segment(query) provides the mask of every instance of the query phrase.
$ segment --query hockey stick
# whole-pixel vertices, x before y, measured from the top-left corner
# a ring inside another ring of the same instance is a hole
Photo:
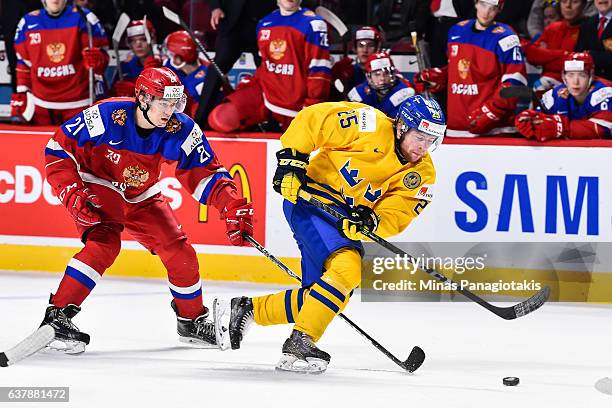
[[[348,54],[348,39],[346,35],[348,31],[347,27],[342,21],[339,17],[330,10],[323,6],[319,6],[315,8],[315,13],[322,18],[329,24],[334,28],[341,38],[342,42],[343,57],[346,57]],[[344,90],[344,85],[340,79],[336,79],[334,82],[334,85],[338,92],[343,93],[345,89]]]
[[[542,106],[541,100],[531,87],[527,86],[508,86],[510,87],[505,87],[500,90],[500,96],[505,99],[516,98],[531,99],[535,107]]]
[[[80,15],[85,21],[87,29],[88,35],[88,43],[89,49],[93,49],[93,37],[91,24],[81,7],[77,5],[76,8]],[[93,105],[94,99],[94,73],[93,68],[89,68],[89,105]]]
[[[425,62],[424,57],[421,51],[420,47],[418,43],[417,32],[412,30],[411,35],[412,41],[415,51],[417,62],[417,67],[420,73],[427,68]],[[423,93],[427,99],[432,99],[431,91],[425,89]]]
[[[447,282],[457,287],[456,291],[500,317],[507,320],[512,320],[526,315],[538,309],[548,300],[550,293],[549,287],[545,287],[529,298],[513,306],[507,307],[499,307],[491,304],[472,292],[463,288],[442,274],[430,268],[424,269],[421,268],[423,271],[441,282]],[[319,208],[325,212],[339,219],[346,218],[345,216],[336,210],[305,191],[300,190],[299,197]],[[362,232],[365,236],[392,252],[401,256],[407,256],[412,264],[413,257],[394,245],[374,233]]]
[[[410,354],[406,360],[402,361],[395,356],[345,315],[341,312],[338,316],[365,338],[375,347],[396,364],[405,370],[411,373],[415,371],[423,364],[425,357],[424,351],[419,346],[414,346]],[[281,261],[273,255],[264,247],[260,244],[251,236],[244,234],[244,238],[248,241],[260,252],[286,273],[299,282],[301,282],[301,278],[296,274]]]
[[[113,47],[117,62],[117,70],[120,80],[123,80],[123,75],[119,53],[119,44],[124,33],[126,29],[130,22],[130,18],[126,13],[122,13],[119,18],[116,25],[115,29],[112,35],[112,39]],[[145,30],[146,28],[146,22],[145,24]]]
[[[24,359],[42,349],[52,342],[55,337],[55,331],[50,325],[43,325],[32,334],[15,346],[5,352],[0,352],[0,367],[7,367],[14,364],[23,359]]]
[[[163,13],[166,18],[171,21],[178,25],[188,33],[199,49],[205,57],[211,64],[219,76],[225,88],[229,90],[233,90],[233,88],[219,67],[214,60],[210,57],[205,48],[199,40],[194,34],[190,27],[181,19],[179,15],[169,9],[165,6],[163,6]]]

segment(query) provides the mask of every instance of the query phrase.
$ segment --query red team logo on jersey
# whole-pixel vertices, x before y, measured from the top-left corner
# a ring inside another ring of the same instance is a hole
[[[471,62],[469,59],[463,58],[458,61],[458,68],[459,76],[463,79],[467,79],[469,72]]]
[[[282,59],[284,57],[287,46],[287,45],[286,41],[279,39],[270,42],[269,49],[271,58],[278,60]]]
[[[53,63],[58,63],[62,61],[64,57],[66,51],[66,47],[64,43],[59,42],[55,42],[47,45],[46,51],[49,58]]]
[[[145,170],[142,169],[137,166],[130,166],[124,169],[123,174],[124,180],[126,185],[130,187],[136,187],[134,188],[142,187],[149,178],[149,173]]]

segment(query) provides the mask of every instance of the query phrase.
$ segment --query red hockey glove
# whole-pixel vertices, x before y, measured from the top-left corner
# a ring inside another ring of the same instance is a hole
[[[566,136],[568,136],[570,127],[570,121],[566,116],[558,115],[548,115],[540,113],[532,119],[532,124],[534,129],[535,137],[539,142],[544,142]]]
[[[100,48],[96,47],[91,48],[85,48],[82,53],[84,60],[84,65],[86,69],[93,69],[95,73],[102,75],[108,61],[108,57]]]
[[[528,139],[535,138],[535,130],[533,126],[532,121],[540,112],[533,110],[528,109],[522,112],[516,116],[515,121],[515,126],[520,133]]]
[[[349,57],[345,57],[333,64],[331,71],[332,79],[340,79],[341,82],[346,83],[352,78],[353,74],[353,59]]]
[[[162,67],[162,62],[160,58],[154,55],[153,55],[146,58],[143,63],[144,69],[151,68],[158,68]]]
[[[87,227],[92,226],[101,222],[101,218],[94,210],[101,207],[101,203],[99,199],[90,189],[76,182],[67,186],[59,193],[58,197],[60,200],[68,210],[70,214],[77,224]]]
[[[11,107],[10,116],[15,117],[23,118],[23,115],[26,109],[27,101],[27,93],[12,93],[10,101],[10,109]]]
[[[415,86],[415,90],[420,94],[427,90],[433,93],[439,92],[445,89],[447,84],[447,73],[443,70],[439,68],[433,68],[429,69],[426,69],[414,75],[413,81]]]
[[[133,97],[135,94],[135,83],[129,80],[118,80],[113,86],[113,92],[115,96],[126,96]]]
[[[480,135],[488,133],[491,130],[497,125],[500,120],[500,112],[493,109],[488,103],[471,112],[468,116],[468,129],[471,133]]]
[[[228,203],[223,212],[222,215],[226,223],[226,232],[231,243],[236,246],[244,246],[248,244],[244,239],[242,234],[253,235],[253,217],[254,211],[251,203],[247,203],[246,198],[239,198]]]

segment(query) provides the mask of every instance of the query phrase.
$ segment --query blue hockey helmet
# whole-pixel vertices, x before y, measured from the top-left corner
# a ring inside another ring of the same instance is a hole
[[[437,137],[430,147],[430,151],[434,150],[442,143],[446,129],[446,122],[444,114],[439,104],[434,99],[427,99],[419,95],[413,95],[408,98],[401,104],[395,120],[395,125],[399,132],[400,137],[411,129],[415,129],[423,133]]]

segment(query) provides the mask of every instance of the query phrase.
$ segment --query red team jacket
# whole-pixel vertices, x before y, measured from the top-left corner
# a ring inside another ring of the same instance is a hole
[[[533,44],[525,44],[524,49],[526,56],[528,62],[534,65],[542,66],[543,70],[542,75],[561,81],[561,74],[564,58],[568,51],[572,53],[577,42],[580,29],[580,25],[570,25],[567,21],[563,20],[552,23],[545,28],[541,36]]]
[[[32,11],[20,19],[15,38],[15,49],[17,56],[17,92],[32,91],[36,105],[51,109],[70,109],[88,106],[88,72],[83,63],[82,50],[89,46],[86,22],[76,8],[67,6],[59,17],[50,17],[44,9]],[[96,15],[87,9],[82,9],[92,26],[93,42],[94,47],[105,47],[109,44],[103,28]]]
[[[301,9],[291,15],[283,17],[278,9],[260,20],[257,29],[258,48],[263,61],[255,74],[262,86],[265,106],[271,111],[285,116],[294,117],[303,107],[328,100],[331,69],[326,22],[307,9]]]
[[[447,135],[453,137],[471,137],[476,136],[467,131],[469,113],[489,102],[507,113],[498,127],[489,132],[490,135],[500,135],[516,133],[513,123],[513,114],[516,107],[516,100],[505,100],[500,97],[499,92],[502,86],[519,85],[528,85],[523,55],[518,37],[510,27],[501,23],[495,23],[482,32],[475,31],[474,27],[475,19],[460,22],[451,28],[448,35],[448,100]]]
[[[57,194],[72,183],[80,181],[102,185],[114,190],[122,196],[126,202],[135,203],[143,201],[160,193],[159,178],[162,162],[176,164],[176,176],[180,183],[200,203],[212,205],[221,210],[235,191],[235,187],[229,173],[220,163],[199,127],[193,120],[181,113],[174,113],[165,128],[155,128],[151,134],[145,138],[139,136],[136,130],[134,117],[136,106],[133,98],[112,98],[86,109],[62,125],[48,143],[45,150],[47,179]]]

